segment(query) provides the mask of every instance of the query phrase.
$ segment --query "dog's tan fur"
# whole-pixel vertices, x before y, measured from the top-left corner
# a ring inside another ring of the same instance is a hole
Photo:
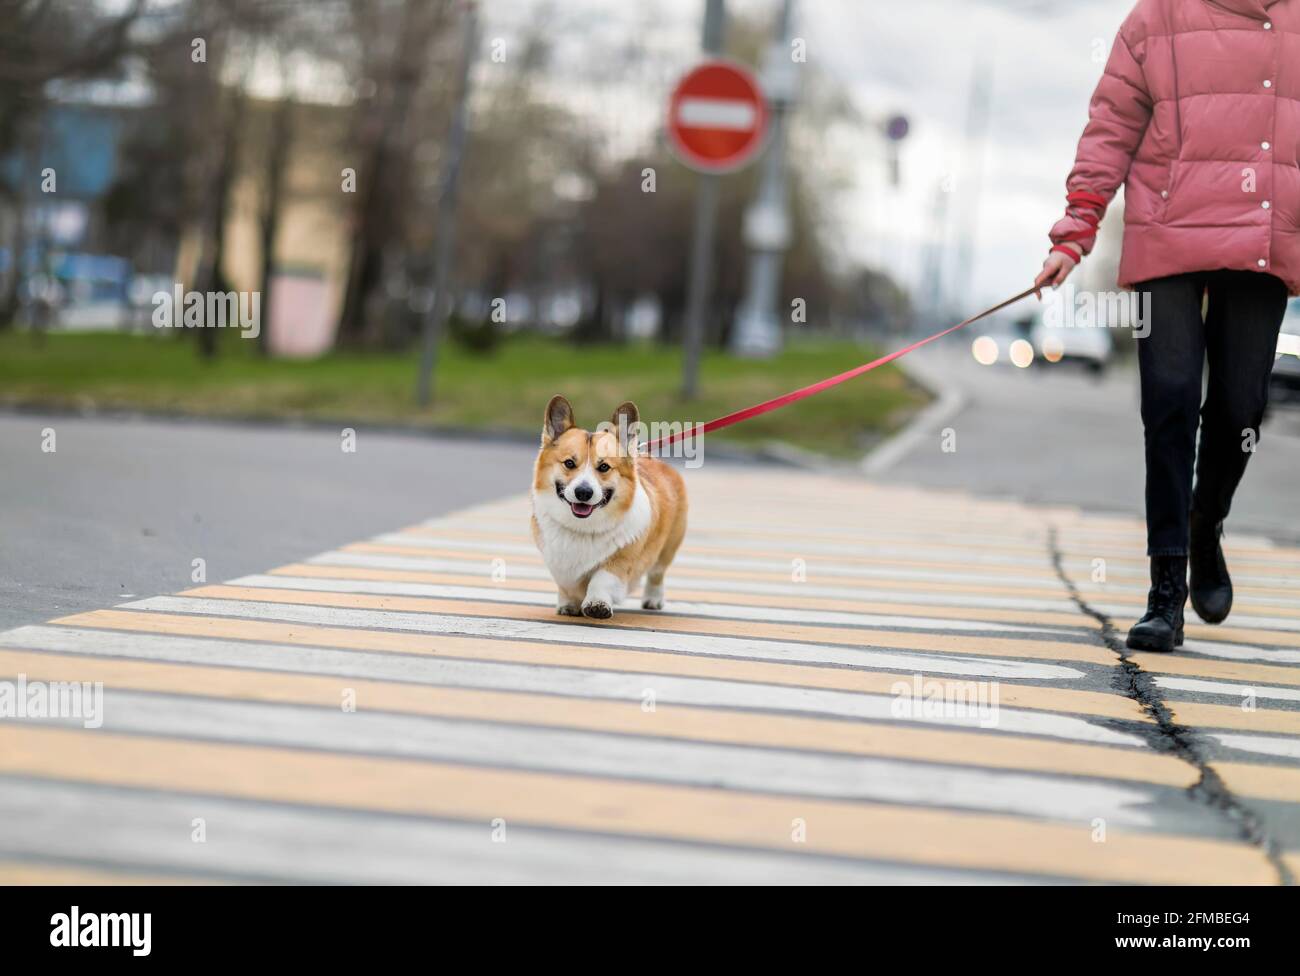
[[[645,580],[644,609],[662,609],[664,576],[683,539],[686,528],[687,502],[684,481],[675,469],[657,459],[637,456],[635,442],[621,446],[618,433],[621,417],[625,428],[639,420],[633,403],[624,403],[612,414],[612,430],[587,431],[574,426],[572,407],[559,395],[546,408],[541,446],[534,470],[532,534],[558,586],[557,613],[607,618],[643,576]],[[571,492],[579,482],[613,495],[586,518],[577,518],[573,504],[558,492]]]

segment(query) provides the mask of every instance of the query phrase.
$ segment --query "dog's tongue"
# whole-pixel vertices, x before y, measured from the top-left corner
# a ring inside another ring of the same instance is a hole
[[[577,517],[584,518],[590,515],[594,509],[594,505],[575,502],[571,504],[572,513]]]

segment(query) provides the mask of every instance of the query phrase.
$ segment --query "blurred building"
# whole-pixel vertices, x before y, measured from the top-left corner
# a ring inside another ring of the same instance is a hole
[[[294,102],[286,109],[275,100],[249,99],[245,106],[235,172],[224,222],[222,277],[231,291],[256,292],[263,289],[264,223],[269,217],[271,181],[279,180],[269,261],[269,302],[264,295],[262,313],[272,352],[285,355],[316,355],[332,346],[346,283],[350,250],[350,216],[355,196],[343,190],[343,170],[350,164],[343,150],[351,111],[343,106]],[[199,254],[196,237],[192,230],[181,237],[176,273],[178,281],[194,281]],[[275,140],[281,140],[282,158],[278,174],[267,162],[275,158]]]
[[[132,273],[131,262],[110,252],[106,202],[118,173],[120,149],[126,131],[139,122],[140,110],[134,106],[86,101],[51,102],[36,125],[27,127],[19,144],[0,160],[0,180],[8,191],[8,205],[0,213],[0,239],[6,243],[0,254],[0,272],[26,308],[47,308],[56,304],[66,310],[59,323],[84,328],[117,327],[126,323]]]

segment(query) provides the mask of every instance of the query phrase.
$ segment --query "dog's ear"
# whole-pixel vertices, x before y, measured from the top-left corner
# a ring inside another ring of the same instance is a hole
[[[639,421],[639,412],[637,406],[632,401],[625,401],[618,407],[614,411],[611,417],[611,423],[617,428],[620,424],[620,418],[626,418],[624,424],[629,427]]]
[[[566,431],[575,426],[573,411],[569,401],[561,395],[555,395],[548,404],[544,416],[543,439],[544,444],[555,439]]]
[[[633,428],[639,421],[639,412],[637,407],[632,401],[626,401],[614,410],[610,422],[614,432],[620,439],[624,447],[636,446],[636,432]]]

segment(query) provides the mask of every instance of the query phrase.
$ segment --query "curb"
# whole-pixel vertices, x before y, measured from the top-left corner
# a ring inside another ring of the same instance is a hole
[[[415,439],[473,441],[492,444],[537,447],[537,434],[509,428],[426,425],[320,417],[279,417],[256,414],[217,414],[132,407],[100,406],[78,406],[62,403],[0,400],[0,417],[47,417],[57,419],[106,420],[251,429],[332,432],[348,427],[356,430]],[[729,445],[713,445],[707,452],[724,463],[815,469],[823,466],[821,456],[774,441],[752,448]]]
[[[957,414],[967,404],[967,397],[959,391],[944,388],[914,361],[909,362],[906,356],[894,363],[913,382],[930,392],[936,399],[910,420],[904,428],[869,451],[858,464],[858,470],[865,475],[878,475],[890,469],[914,449],[938,427]]]

